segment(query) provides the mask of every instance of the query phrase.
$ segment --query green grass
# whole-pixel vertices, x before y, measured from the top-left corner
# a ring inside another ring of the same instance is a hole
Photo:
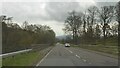
[[[102,39],[101,40],[97,40],[94,42],[88,44],[87,42],[84,42],[84,45],[83,43],[78,45],[79,46],[76,46],[72,45],[75,47],[80,47],[85,49],[89,49],[92,50],[106,53],[114,55],[116,55],[117,57],[118,53],[118,41],[117,37],[112,37],[108,38],[106,40]]]
[[[0,68],[2,67],[2,57],[0,57]]]
[[[5,66],[30,66],[34,64],[41,56],[39,52],[37,51],[31,51],[31,52],[20,54],[17,55],[13,57],[8,57],[3,59],[2,61],[2,65]]]
[[[92,50],[98,51],[111,54],[114,55],[116,55],[117,57],[118,53],[118,47],[117,46],[111,47],[108,46],[108,47],[97,45],[95,46],[79,46],[79,47]]]

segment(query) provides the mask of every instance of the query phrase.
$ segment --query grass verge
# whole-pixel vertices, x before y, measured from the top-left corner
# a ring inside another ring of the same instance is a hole
[[[2,57],[0,57],[0,68],[2,67]]]
[[[33,51],[29,52],[16,55],[13,57],[13,56],[5,58],[2,60],[2,65],[5,66],[31,66],[40,58],[42,58],[40,52],[38,51]]]
[[[118,47],[116,46],[109,46],[97,45],[77,45],[79,46],[75,46],[73,47],[78,47],[91,50],[102,52],[110,54],[117,56],[118,56]]]

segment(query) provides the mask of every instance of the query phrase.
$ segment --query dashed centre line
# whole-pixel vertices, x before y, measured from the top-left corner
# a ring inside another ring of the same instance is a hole
[[[77,58],[81,58],[84,62],[87,62],[87,60],[83,59],[79,56],[77,54],[75,55]],[[67,50],[71,53],[74,53],[68,49],[64,48]],[[89,64],[91,64],[90,62]]]
[[[74,52],[70,51],[68,52],[72,53]]]
[[[84,59],[83,59],[84,62],[88,61]]]
[[[65,48],[67,50],[71,53],[73,53],[73,52]]]
[[[76,55],[76,57],[80,58],[80,56]]]

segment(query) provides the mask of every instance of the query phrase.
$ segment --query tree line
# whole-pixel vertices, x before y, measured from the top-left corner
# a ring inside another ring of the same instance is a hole
[[[7,19],[7,16],[1,16],[2,20],[2,53],[6,53],[9,52],[16,51],[24,49],[31,48],[31,45],[34,44],[48,44],[52,45],[55,41],[55,34],[54,32],[49,26],[45,25],[33,24],[29,24],[27,21],[23,22],[23,24],[21,26],[16,23],[12,23],[11,19],[9,16]]]
[[[104,40],[104,44],[107,38],[115,38],[115,40],[118,40],[119,37],[118,37],[120,33],[119,34],[120,30],[120,2],[118,2],[116,6],[103,6],[99,8],[96,6],[91,6],[84,12],[76,12],[74,9],[73,11],[68,13],[68,16],[65,21],[65,27],[63,29],[66,34],[68,34],[68,36],[66,42],[70,42],[75,44],[84,43],[93,43],[97,41],[95,40]]]

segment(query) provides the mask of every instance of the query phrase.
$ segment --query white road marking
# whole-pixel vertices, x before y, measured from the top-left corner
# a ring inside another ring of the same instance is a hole
[[[73,53],[73,52],[66,48],[65,49],[67,50],[71,53]],[[85,62],[87,62],[87,60],[83,59],[81,59]],[[81,58],[80,56],[76,55],[76,57]],[[90,62],[89,64],[91,64]]]
[[[68,49],[64,48],[67,50],[71,53],[74,53]]]
[[[84,59],[83,59],[84,62],[88,61]]]
[[[87,62],[87,60],[83,59],[81,59],[85,62]],[[80,56],[76,55],[76,57],[81,58]],[[91,64],[90,62],[89,64]]]
[[[50,54],[52,50],[50,50],[47,54],[36,66],[38,66],[42,63],[40,62],[44,62],[42,61]]]
[[[68,49],[64,48],[67,50],[71,53],[74,53]],[[87,60],[83,59],[81,59],[85,62],[87,62]],[[76,55],[76,57],[81,58],[80,56]],[[90,62],[89,64],[91,64]]]
[[[68,49],[64,48],[67,50],[71,53],[74,53]],[[76,57],[81,58],[80,56],[76,55]]]
[[[76,57],[80,58],[80,56],[76,55]]]
[[[74,53],[73,52],[69,50],[70,53]]]
[[[90,62],[89,64],[91,64]]]

